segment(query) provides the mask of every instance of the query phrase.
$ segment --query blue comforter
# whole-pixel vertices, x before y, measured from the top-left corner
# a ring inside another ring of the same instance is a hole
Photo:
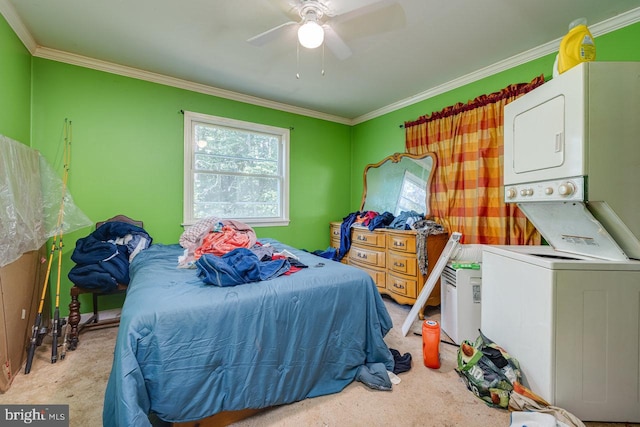
[[[277,250],[288,249],[309,267],[287,276],[229,287],[219,287],[204,284],[193,269],[177,269],[177,258],[183,251],[179,245],[154,245],[139,254],[130,265],[131,280],[122,312],[112,368],[105,395],[103,418],[104,426],[149,426],[148,414],[155,413],[162,421],[183,422],[201,419],[222,411],[269,407],[338,392],[354,380],[359,369],[364,365],[382,363],[391,371],[394,366],[393,357],[383,339],[393,324],[371,277],[361,270],[286,246],[272,239],[261,239],[261,243],[271,243]]]

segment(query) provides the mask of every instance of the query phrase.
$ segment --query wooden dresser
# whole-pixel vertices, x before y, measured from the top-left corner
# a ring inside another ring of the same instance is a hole
[[[422,289],[430,273],[426,275],[421,274],[418,261],[416,239],[416,232],[412,230],[377,229],[370,232],[367,227],[355,226],[351,228],[351,247],[348,253],[343,257],[342,261],[362,269],[369,273],[375,282],[381,294],[386,294],[398,303],[413,305]],[[435,265],[448,240],[448,234],[443,234],[427,236],[426,247],[430,267]],[[331,240],[331,247],[340,248],[341,222],[332,222],[330,226]],[[439,278],[425,305],[430,306],[436,306],[440,304],[440,281]]]

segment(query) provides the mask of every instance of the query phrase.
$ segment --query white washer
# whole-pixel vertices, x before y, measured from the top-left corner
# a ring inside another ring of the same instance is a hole
[[[501,346],[519,361],[526,385],[551,404],[566,409],[584,421],[629,422],[640,422],[640,261],[607,261],[554,251],[550,246],[485,246],[483,250],[483,289],[481,313],[481,331],[489,338]]]

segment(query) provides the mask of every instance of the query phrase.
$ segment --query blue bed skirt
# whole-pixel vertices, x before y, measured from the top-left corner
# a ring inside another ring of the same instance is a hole
[[[149,413],[169,422],[185,422],[202,419],[219,412],[286,404],[317,396],[339,392],[353,381],[359,368],[364,364],[383,363],[388,370],[393,370],[393,358],[383,338],[393,324],[373,281],[368,274],[358,269],[293,248],[271,239],[259,239],[262,244],[270,243],[278,250],[287,249],[309,267],[288,276],[230,287],[218,287],[204,284],[198,277],[197,270],[177,268],[177,260],[183,249],[178,245],[153,245],[135,257],[130,267],[131,280],[122,312],[112,368],[105,395],[103,421],[105,427],[149,426]]]

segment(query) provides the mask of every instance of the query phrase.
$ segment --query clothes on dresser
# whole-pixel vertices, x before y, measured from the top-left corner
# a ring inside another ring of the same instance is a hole
[[[407,230],[411,229],[413,224],[416,222],[424,219],[424,215],[416,212],[412,210],[413,211],[402,211],[393,221],[389,226],[389,228],[397,229],[402,230]]]
[[[394,221],[394,216],[389,212],[384,212],[383,214],[373,211],[369,211],[361,212],[357,211],[351,213],[343,219],[341,226],[340,239],[340,248],[337,254],[332,259],[340,261],[349,250],[351,245],[351,235],[350,228],[355,224],[360,224],[368,227],[369,231],[377,228],[386,227]],[[328,258],[328,256],[322,255],[319,256],[324,256]]]
[[[426,245],[427,236],[445,233],[444,227],[432,220],[424,219],[413,223],[413,227],[416,231],[416,251],[418,259],[418,263],[421,273],[425,276],[428,272],[428,257]]]
[[[356,223],[362,224],[364,226],[368,226],[372,219],[373,219],[379,215],[378,212],[372,211],[367,211],[361,213],[356,220]]]
[[[394,215],[389,212],[385,212],[378,215],[371,219],[368,225],[368,230],[372,231],[377,228],[383,228],[388,226],[392,223],[395,218]]]
[[[351,233],[350,231],[351,227],[356,221],[361,212],[357,211],[351,213],[342,219],[344,220],[341,225],[340,242],[340,248],[334,260],[340,261],[349,250],[351,245]]]
[[[340,247],[337,251],[333,248],[329,248],[324,251],[316,251],[313,253],[325,258],[340,261],[350,249],[351,245],[351,227],[355,224],[365,225],[367,222],[367,227],[371,232],[377,228],[387,228],[403,230],[409,230],[413,229],[417,231],[416,238],[416,251],[418,259],[418,264],[422,274],[427,274],[428,270],[428,256],[426,246],[426,236],[445,233],[444,227],[432,220],[426,220],[423,215],[413,211],[402,211],[398,217],[394,217],[390,212],[386,212],[379,214],[373,211],[360,212],[356,211],[343,218],[340,231]]]
[[[424,230],[427,235],[434,235],[441,234],[445,232],[444,226],[432,220],[422,219],[424,220],[416,221],[411,227],[416,230]]]

